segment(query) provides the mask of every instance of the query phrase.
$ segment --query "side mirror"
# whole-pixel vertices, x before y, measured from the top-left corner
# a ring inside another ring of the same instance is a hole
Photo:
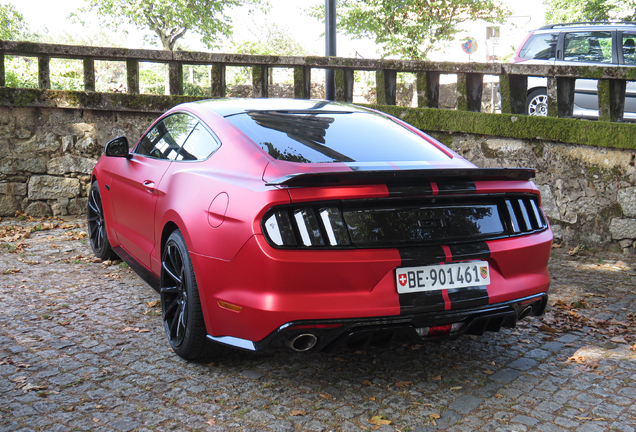
[[[124,136],[120,136],[109,141],[105,146],[104,154],[107,156],[118,157],[124,157],[130,160],[132,156],[129,152],[129,144],[127,138]]]

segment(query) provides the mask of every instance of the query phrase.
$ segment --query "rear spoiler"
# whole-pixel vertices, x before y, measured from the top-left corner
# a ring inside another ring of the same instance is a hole
[[[446,168],[440,169],[390,170],[375,170],[365,171],[361,170],[349,171],[301,173],[287,175],[266,183],[269,186],[303,187],[318,186],[332,186],[362,184],[398,183],[406,184],[419,181],[478,180],[519,180],[526,181],[535,177],[535,170],[528,168]]]

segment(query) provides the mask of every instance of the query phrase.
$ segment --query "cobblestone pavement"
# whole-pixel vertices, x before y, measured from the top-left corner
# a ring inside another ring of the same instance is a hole
[[[636,257],[579,251],[554,250],[551,265],[553,283],[550,310],[544,318],[524,320],[516,329],[418,346],[394,346],[391,350],[364,352],[341,350],[335,354],[276,352],[255,355],[236,351],[209,364],[189,364],[179,359],[168,347],[162,326],[158,295],[121,262],[104,263],[92,261],[83,223],[77,220],[19,221],[12,219],[0,222],[0,431],[51,431],[95,430],[100,431],[198,430],[309,431],[335,430],[424,431],[442,430],[457,431],[634,431],[636,427],[636,349],[635,339]]]

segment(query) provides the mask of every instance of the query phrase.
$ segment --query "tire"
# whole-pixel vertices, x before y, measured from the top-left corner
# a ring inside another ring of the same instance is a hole
[[[207,339],[207,333],[203,316],[196,279],[185,241],[180,231],[176,230],[169,237],[163,249],[161,265],[160,293],[164,326],[170,345],[174,352],[185,360],[201,360],[209,355],[206,345],[211,344]]]
[[[117,256],[113,250],[108,239],[100,191],[97,181],[93,181],[89,193],[87,213],[87,221],[90,244],[94,254],[98,258],[105,260],[116,258]]]
[[[526,105],[526,114],[536,116],[548,116],[548,104],[547,89],[540,88],[534,90],[528,94]]]

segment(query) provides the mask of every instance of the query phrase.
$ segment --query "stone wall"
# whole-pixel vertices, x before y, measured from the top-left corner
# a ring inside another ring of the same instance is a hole
[[[624,150],[565,144],[535,140],[508,139],[465,134],[454,134],[439,137],[465,157],[481,167],[515,166],[530,167],[537,170],[536,182],[542,192],[544,209],[551,223],[557,241],[572,245],[579,245],[623,248],[627,252],[634,252],[636,233],[636,150]],[[12,216],[19,212],[25,212],[34,216],[80,214],[85,212],[91,169],[101,154],[105,143],[113,137],[126,134],[133,143],[159,113],[116,112],[110,111],[51,108],[22,108],[0,107],[0,216]]]
[[[620,247],[625,252],[635,252],[636,228],[636,150],[607,149],[581,145],[563,144],[538,140],[531,141],[462,134],[452,136],[452,147],[470,161],[481,167],[530,167],[536,170],[537,175],[534,180],[541,192],[543,208],[550,222],[557,242],[573,246],[585,246]]]
[[[81,214],[85,213],[91,171],[103,151],[103,146],[109,139],[124,134],[136,140],[154,118],[155,114],[123,113],[71,109],[47,108],[16,108],[0,107],[0,216],[13,216],[19,211],[35,216]]]

